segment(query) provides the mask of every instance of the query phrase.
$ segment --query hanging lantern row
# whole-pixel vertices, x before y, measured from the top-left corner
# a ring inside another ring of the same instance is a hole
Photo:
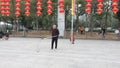
[[[6,10],[6,15],[9,16],[10,14],[10,0],[5,0],[6,2],[6,7],[5,12]]]
[[[42,14],[41,9],[42,11],[42,6],[41,8],[42,4],[42,0],[37,0],[37,12],[36,12],[38,17],[39,16]]]
[[[52,14],[52,2],[53,1],[49,0],[47,2],[48,7],[47,5],[48,11],[47,9],[48,15],[50,15]]]
[[[103,6],[103,3],[102,5],[103,1],[104,0],[98,0],[98,5],[97,3],[98,10],[97,8],[97,13],[100,14],[103,12],[103,8],[102,10]]]
[[[111,0],[113,1],[112,6],[113,9],[112,10],[115,14],[119,11],[118,6],[118,4],[119,0]]]
[[[58,12],[63,13],[64,13],[64,0],[59,0],[59,5],[60,11]]]
[[[85,12],[88,14],[92,13],[91,12],[91,9],[92,5],[91,4],[92,0],[86,0],[87,4],[86,3],[86,8]]]
[[[20,15],[20,4],[21,0],[16,0],[16,12],[15,13],[16,17],[19,17]]]
[[[26,5],[25,11],[26,9],[25,15],[28,16],[30,15],[30,0],[26,0],[26,2],[25,7]]]
[[[2,0],[1,3],[1,12],[2,16],[6,16],[5,15],[9,16],[10,14],[10,7],[9,9],[10,3],[9,4],[10,0]]]
[[[3,0],[1,0],[1,13],[3,17],[5,14],[5,1]]]

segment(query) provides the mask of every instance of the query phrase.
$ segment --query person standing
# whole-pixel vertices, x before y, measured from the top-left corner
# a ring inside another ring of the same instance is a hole
[[[59,33],[59,30],[58,30],[56,25],[53,25],[52,28],[52,38],[51,49],[53,49],[54,45],[55,42],[55,49],[57,49],[57,45]]]
[[[102,31],[102,35],[104,39],[105,37],[106,30],[105,27],[102,27],[101,29]]]

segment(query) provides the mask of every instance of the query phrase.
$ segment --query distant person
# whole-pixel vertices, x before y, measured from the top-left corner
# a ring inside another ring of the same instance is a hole
[[[8,40],[9,38],[9,31],[7,29],[7,32],[5,34],[5,40]]]
[[[52,28],[52,40],[51,49],[53,49],[54,45],[55,42],[55,49],[57,49],[57,45],[59,33],[59,30],[58,30],[56,25],[53,25]]]
[[[81,27],[79,28],[81,33],[82,35],[84,31],[84,27]]]
[[[3,33],[4,32],[0,31],[0,37],[2,40]]]
[[[105,37],[106,30],[105,27],[103,27],[101,28],[102,34],[102,36]]]
[[[2,41],[4,39],[4,35],[5,35],[3,31],[0,31],[0,37]]]

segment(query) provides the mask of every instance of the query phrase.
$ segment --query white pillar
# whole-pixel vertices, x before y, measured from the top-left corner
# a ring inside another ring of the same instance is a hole
[[[59,8],[59,4],[58,7],[58,27],[60,35],[59,33],[60,38],[61,37],[64,37],[65,33],[65,11],[64,13],[60,13],[59,11],[60,9]],[[58,4],[59,2],[59,0],[58,0]]]

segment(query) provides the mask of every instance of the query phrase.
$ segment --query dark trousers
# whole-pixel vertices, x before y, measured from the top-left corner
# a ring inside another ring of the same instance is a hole
[[[55,49],[57,49],[57,45],[58,37],[54,37],[53,36],[52,41],[51,49],[53,49],[54,45],[55,42]]]

